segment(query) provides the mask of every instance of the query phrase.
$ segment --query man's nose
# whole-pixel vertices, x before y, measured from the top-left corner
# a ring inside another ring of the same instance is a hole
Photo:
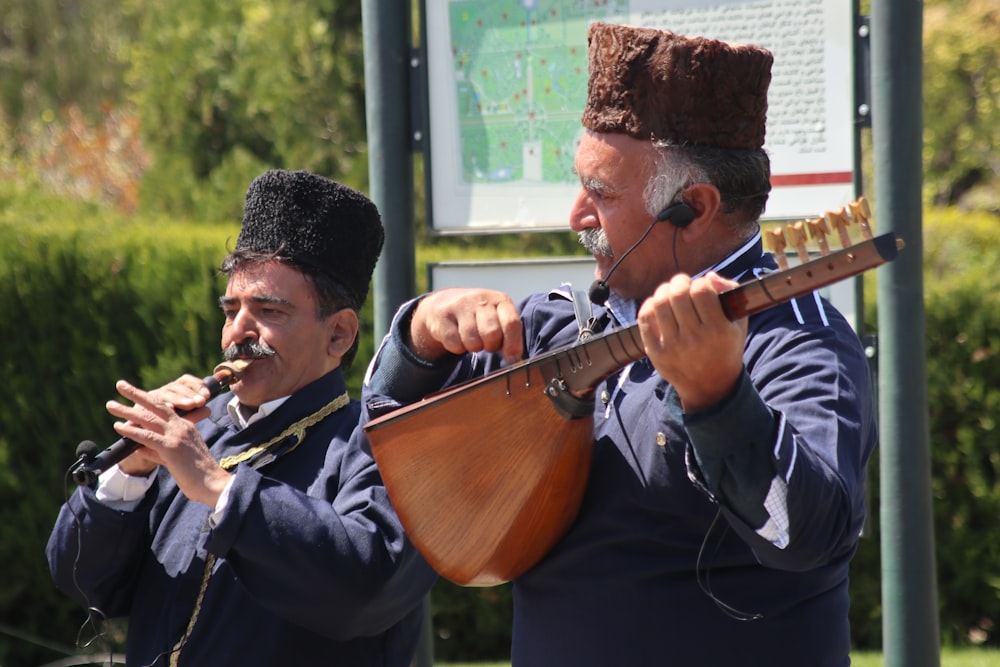
[[[571,230],[579,232],[589,228],[599,227],[600,223],[590,197],[586,190],[581,188],[570,210],[569,223]]]
[[[243,308],[237,312],[231,323],[230,330],[233,342],[238,343],[242,343],[251,340],[255,340],[259,338],[258,327],[255,319],[248,309]]]

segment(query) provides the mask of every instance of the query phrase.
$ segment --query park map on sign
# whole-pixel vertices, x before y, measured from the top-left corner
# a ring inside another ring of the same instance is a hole
[[[458,0],[449,3],[449,23],[459,126],[463,180],[468,183],[499,183],[522,180],[543,183],[574,183],[573,161],[581,130],[580,117],[585,104],[588,78],[586,48],[588,27],[592,21],[620,22],[628,13],[628,0]]]

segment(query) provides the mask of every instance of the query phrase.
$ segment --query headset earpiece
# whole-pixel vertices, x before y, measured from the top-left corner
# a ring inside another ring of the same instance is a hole
[[[696,213],[690,205],[683,201],[679,201],[670,204],[661,211],[656,217],[657,221],[668,221],[676,227],[681,228],[685,227],[691,223],[696,216]]]

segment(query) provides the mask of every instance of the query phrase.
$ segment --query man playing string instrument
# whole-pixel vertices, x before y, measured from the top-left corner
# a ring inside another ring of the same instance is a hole
[[[565,534],[537,564],[514,580],[513,664],[522,667],[626,665],[840,667],[849,664],[848,570],[865,518],[865,468],[877,439],[868,364],[858,337],[841,314],[816,293],[732,322],[724,315],[718,294],[777,265],[763,249],[758,222],[770,193],[770,165],[763,147],[772,55],[762,48],[598,22],[590,28],[588,96],[575,166],[582,186],[569,214],[569,224],[598,262],[589,304],[564,286],[514,304],[506,294],[482,289],[450,289],[428,294],[403,306],[370,369],[364,403],[373,417],[449,385],[491,372],[502,365],[572,344],[579,336],[638,324],[645,355],[595,387],[593,461],[580,512]],[[489,446],[503,451],[505,433],[497,432]]]
[[[208,392],[200,379],[188,375],[154,392],[145,392],[123,381],[116,387],[130,405],[109,401],[107,411],[121,419],[114,428],[143,447],[102,474],[94,487],[81,487],[62,509],[49,542],[48,557],[56,584],[96,617],[129,616],[126,658],[129,665],[342,665],[346,667],[407,665],[414,653],[421,621],[421,601],[435,577],[406,539],[370,454],[362,448],[358,427],[360,405],[346,393],[343,371],[357,350],[358,318],[383,241],[383,229],[375,205],[360,193],[313,173],[271,170],[256,178],[248,188],[243,226],[233,251],[221,264],[229,285],[220,301],[224,315],[221,343],[228,359],[250,359],[250,365],[228,392],[206,403]]]

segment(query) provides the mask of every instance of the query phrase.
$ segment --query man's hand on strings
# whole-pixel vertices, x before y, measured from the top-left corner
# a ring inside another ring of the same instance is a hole
[[[432,362],[448,353],[461,354],[468,352],[500,352],[507,362],[519,361],[523,354],[522,324],[516,306],[507,294],[495,290],[454,288],[433,292],[422,298],[416,307],[410,325],[410,349],[421,359]]]

